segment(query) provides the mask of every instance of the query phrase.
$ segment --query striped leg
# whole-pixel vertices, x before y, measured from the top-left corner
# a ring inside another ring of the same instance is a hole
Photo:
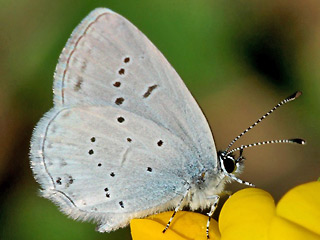
[[[220,198],[221,197],[217,195],[213,197],[215,197],[215,199],[212,205],[211,204],[211,209],[209,213],[207,214],[209,217],[207,223],[206,231],[207,239],[211,238],[209,236],[209,229],[210,223],[212,216],[216,209]]]
[[[169,227],[175,215],[180,209],[180,207],[183,201],[186,197],[189,192],[190,188],[190,185],[187,190],[181,199],[179,203],[175,209],[173,214],[170,219],[165,228],[162,232],[165,233],[166,231]]]
[[[241,184],[247,185],[248,186],[255,187],[255,185],[251,183],[240,179],[236,177],[232,174],[230,174],[226,172],[223,174],[227,175],[227,176]]]

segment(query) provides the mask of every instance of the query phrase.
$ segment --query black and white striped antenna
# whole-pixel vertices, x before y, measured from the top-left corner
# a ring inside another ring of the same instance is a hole
[[[236,151],[239,151],[244,149],[247,148],[269,144],[280,143],[289,143],[302,144],[302,145],[306,144],[306,141],[302,139],[298,138],[294,139],[289,139],[275,140],[271,140],[259,142],[246,145],[244,145],[240,147],[230,150],[226,155],[228,155]]]
[[[236,148],[229,151],[230,147],[238,140],[249,131],[272,113],[283,105],[296,99],[301,96],[302,92],[298,91],[286,98],[280,102],[268,112],[260,118],[253,124],[240,134],[234,139],[232,140],[224,152],[227,156],[228,155],[236,151],[242,150],[246,148],[250,148],[250,147],[276,143],[289,143],[304,144],[307,142],[302,139],[292,139],[276,140],[272,140],[254,143]]]

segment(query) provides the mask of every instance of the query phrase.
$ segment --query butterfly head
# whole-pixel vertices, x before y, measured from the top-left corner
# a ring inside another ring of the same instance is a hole
[[[233,154],[227,154],[227,152],[224,152],[220,151],[219,153],[218,151],[218,156],[221,169],[222,172],[233,175],[236,175],[241,172],[243,167],[244,161],[245,158],[241,155],[243,154],[241,152],[240,155],[237,159]]]

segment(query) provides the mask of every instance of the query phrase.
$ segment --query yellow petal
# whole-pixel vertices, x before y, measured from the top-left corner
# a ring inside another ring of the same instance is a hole
[[[252,188],[247,188],[237,192],[228,199],[222,208],[219,219],[219,227],[221,235],[221,240],[240,240],[244,239],[249,240],[260,240],[267,239],[269,225],[275,214],[275,206],[274,201],[270,194],[260,189]]]
[[[164,235],[162,232],[164,228],[165,227],[161,224],[157,222],[150,219],[132,219],[130,223],[132,239],[135,240],[159,240],[168,239],[185,240],[185,238],[181,236],[174,231],[172,231],[168,229]]]
[[[320,236],[320,181],[316,182],[312,182],[300,185],[292,189],[287,193],[283,197],[279,202],[277,206],[276,211],[277,215],[294,223]]]
[[[206,240],[206,226],[208,217],[202,214],[192,212],[180,211],[176,214],[168,230],[163,234],[162,232],[173,213],[172,211],[153,215],[145,219],[133,219],[130,224],[131,228],[131,232],[133,240],[173,240]],[[220,235],[218,229],[218,225],[216,221],[212,220],[210,225],[209,232],[210,238],[216,240],[220,240]]]
[[[280,217],[276,216],[277,217],[274,217],[270,225],[269,234],[269,239],[272,240],[287,240],[285,239],[294,240],[320,240],[320,236],[314,233],[309,231],[305,228],[298,225],[290,221],[284,219]]]

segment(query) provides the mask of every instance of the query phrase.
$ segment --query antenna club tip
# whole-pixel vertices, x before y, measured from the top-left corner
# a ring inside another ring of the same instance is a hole
[[[302,139],[296,138],[298,139],[290,139],[291,142],[303,145],[307,144],[306,143],[306,141]]]
[[[302,94],[302,92],[301,91],[297,91],[291,95],[286,99],[290,100],[291,99],[292,100],[297,98],[301,96]]]
[[[295,94],[295,98],[297,98],[301,96],[302,94],[302,92],[301,91],[297,91]]]

